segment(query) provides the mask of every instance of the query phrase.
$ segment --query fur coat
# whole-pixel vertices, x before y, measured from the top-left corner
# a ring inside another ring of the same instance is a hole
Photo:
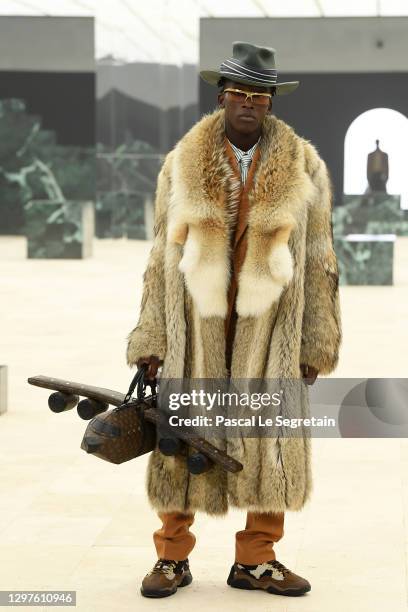
[[[246,256],[240,271],[236,307],[238,317],[232,355],[231,378],[252,378],[301,379],[300,363],[312,365],[324,376],[336,368],[341,337],[337,260],[333,247],[331,213],[333,188],[326,165],[312,144],[296,134],[290,126],[273,115],[267,115],[263,123],[259,162],[248,196],[249,202]],[[224,109],[218,109],[200,119],[167,155],[158,178],[155,205],[155,238],[144,277],[144,286],[138,323],[127,337],[127,364],[132,367],[140,356],[157,355],[164,360],[162,378],[220,378],[226,376],[224,322],[227,312],[227,293],[230,276],[230,247],[228,237],[228,202],[237,192],[236,178],[225,153]],[[155,450],[150,454],[147,473],[147,490],[150,503],[157,511],[204,512],[215,515],[226,513],[229,505],[255,512],[276,512],[301,509],[310,496],[312,485],[310,435],[296,437],[256,438],[228,438],[216,443],[244,465],[243,471],[231,474],[216,466],[204,474],[191,475],[182,456],[168,457]],[[302,381],[298,415],[309,416],[308,387]]]

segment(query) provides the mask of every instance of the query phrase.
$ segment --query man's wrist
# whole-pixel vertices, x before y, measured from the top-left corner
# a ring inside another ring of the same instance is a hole
[[[303,362],[300,366],[303,378],[307,385],[308,384],[313,384],[315,381],[319,373],[318,369],[308,364],[303,364]]]

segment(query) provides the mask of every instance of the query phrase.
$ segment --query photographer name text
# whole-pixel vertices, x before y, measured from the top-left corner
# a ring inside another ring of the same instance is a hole
[[[266,417],[258,414],[254,414],[247,417],[236,418],[232,417],[227,417],[220,415],[213,417],[199,415],[190,418],[173,415],[169,416],[168,421],[169,425],[179,427],[276,427],[287,427],[291,428],[306,427],[335,427],[336,423],[335,419],[331,417],[289,418],[278,415],[274,418]]]

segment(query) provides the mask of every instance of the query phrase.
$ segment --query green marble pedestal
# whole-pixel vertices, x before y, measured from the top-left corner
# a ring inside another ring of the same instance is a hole
[[[395,234],[399,236],[408,236],[408,210],[401,209],[400,204],[400,196],[377,192],[375,193],[360,195],[343,195],[343,205],[334,207],[332,212],[333,232],[335,236],[345,236],[351,234]]]
[[[80,259],[90,257],[92,253],[92,247],[94,232],[94,212],[93,201],[67,201],[62,203],[49,200],[31,200],[25,207],[25,228],[28,249],[27,254],[28,258],[61,258]]]
[[[150,194],[136,193],[132,193],[128,199],[128,205],[125,229],[125,232],[128,239],[144,240],[149,238],[146,233],[145,214],[145,200],[151,198]]]
[[[154,211],[154,204],[152,200],[152,193],[142,194],[135,192],[106,192],[98,196],[97,209],[97,224],[96,229],[98,237],[103,238],[109,237],[116,238],[124,238],[142,240],[153,238],[153,229],[151,219],[150,210]]]
[[[165,156],[155,152],[151,146],[142,141],[132,140],[129,134],[126,138],[126,143],[120,144],[116,150],[111,150],[103,145],[98,144],[97,165],[96,235],[101,238],[124,238],[139,240],[151,240],[153,236],[152,212],[154,212],[154,202],[157,189],[157,181]]]
[[[372,235],[362,234],[351,234],[351,235],[340,237],[334,237],[334,245],[338,261],[339,271],[339,283],[342,285],[393,285],[393,266],[395,234]]]
[[[0,365],[0,415],[7,411],[7,365]]]

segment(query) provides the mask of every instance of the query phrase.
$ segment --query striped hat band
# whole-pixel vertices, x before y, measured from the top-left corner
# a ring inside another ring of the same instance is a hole
[[[250,68],[239,60],[234,58],[223,61],[219,71],[221,76],[229,77],[233,80],[234,77],[249,78],[253,81],[257,82],[261,85],[274,85],[277,81],[277,73],[276,69]]]

